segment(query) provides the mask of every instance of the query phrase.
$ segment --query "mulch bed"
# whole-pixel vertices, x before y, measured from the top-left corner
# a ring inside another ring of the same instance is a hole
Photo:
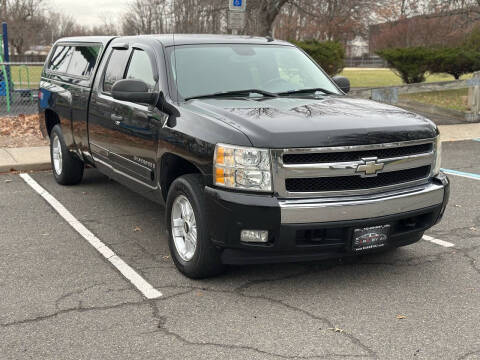
[[[11,117],[0,117],[0,148],[5,147],[10,148],[14,147],[41,146],[49,145],[48,139],[44,138],[41,132],[39,122],[39,117],[36,113],[35,115],[22,115]]]

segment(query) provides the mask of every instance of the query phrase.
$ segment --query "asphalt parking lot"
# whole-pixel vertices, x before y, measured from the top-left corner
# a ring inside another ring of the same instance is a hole
[[[169,255],[162,207],[139,196],[91,169],[87,171],[83,184],[73,187],[58,187],[50,172],[31,173],[31,177],[57,200],[83,225],[163,296],[148,300],[17,174],[0,174],[0,359],[332,359],[336,358],[423,359],[480,359],[480,142],[476,141],[444,142],[442,167],[457,172],[451,178],[451,198],[443,221],[426,234],[442,242],[437,243],[423,240],[411,246],[381,254],[366,255],[357,259],[312,263],[233,267],[220,277],[199,281],[187,279],[177,272]]]

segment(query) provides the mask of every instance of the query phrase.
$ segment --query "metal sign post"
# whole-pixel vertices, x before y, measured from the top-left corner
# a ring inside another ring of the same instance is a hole
[[[245,22],[246,0],[228,0],[229,4],[228,18],[227,23],[227,27],[232,30],[232,34],[236,35],[238,34],[238,30],[242,30],[245,26]]]

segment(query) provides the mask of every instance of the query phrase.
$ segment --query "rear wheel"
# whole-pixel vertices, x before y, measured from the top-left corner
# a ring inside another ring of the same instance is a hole
[[[166,206],[166,221],[169,231],[169,245],[171,256],[178,270],[188,277],[193,278],[203,278],[213,276],[220,273],[225,269],[221,262],[219,250],[213,244],[210,240],[208,233],[205,211],[205,203],[203,189],[203,184],[201,175],[193,174],[182,176],[175,180],[170,187],[168,194]]]
[[[64,139],[60,125],[55,125],[51,131],[50,138],[50,150],[53,173],[56,182],[62,185],[73,185],[78,183],[82,180],[84,169],[84,163],[68,151]]]

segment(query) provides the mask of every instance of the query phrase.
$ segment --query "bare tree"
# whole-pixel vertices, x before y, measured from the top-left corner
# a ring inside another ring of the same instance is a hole
[[[274,26],[276,36],[282,38],[294,40],[310,39],[327,40],[334,40],[344,42],[354,39],[357,35],[366,35],[369,23],[372,21],[373,10],[377,7],[379,1],[371,0],[290,0],[283,8],[276,20]]]
[[[226,23],[227,2],[223,0],[176,0],[173,4],[172,12],[173,14],[174,27],[173,31],[183,33],[218,33],[226,30],[224,26]]]
[[[127,13],[122,18],[122,29],[125,34],[158,33],[167,33],[171,32],[184,33],[218,33],[226,31],[228,4],[225,0],[132,0]],[[262,36],[271,35],[273,23],[283,7],[289,0],[249,0],[247,8],[247,24],[243,33]]]
[[[370,27],[370,51],[374,51],[390,47],[435,46],[457,46],[463,42],[467,36],[480,22],[480,0],[436,0],[420,1],[406,0],[401,4],[395,0],[383,0],[386,4],[391,3],[382,14],[388,16],[379,16],[379,20],[384,20],[385,22]]]
[[[23,54],[31,45],[48,45],[63,37],[89,35],[111,35],[118,34],[118,27],[111,19],[105,18],[102,24],[97,26],[89,27],[78,23],[73,16],[61,12],[57,12],[47,8],[48,2],[44,0],[2,0],[2,14],[6,11],[5,18],[10,26],[9,41],[14,51],[18,54]],[[3,2],[6,2],[7,6],[5,10]]]
[[[120,33],[120,29],[116,21],[111,17],[106,16],[101,18],[102,22],[100,25],[98,25],[92,26],[89,32],[92,35],[117,35]]]
[[[289,0],[249,0],[247,8],[247,18],[246,33],[253,35],[264,36],[273,35],[273,24],[275,20],[280,13],[282,9]]]
[[[38,41],[40,32],[44,29],[44,20],[42,15],[43,9],[43,0],[7,0],[6,5],[6,17],[10,28],[9,41],[16,53],[21,54],[31,45]]]
[[[171,8],[168,0],[134,0],[129,6],[127,12],[122,19],[122,29],[124,34],[143,34],[162,33],[167,32],[169,24],[168,20],[171,15]]]
[[[6,10],[7,6],[7,0],[1,0],[0,5],[0,21],[5,21],[6,19],[7,14]]]

